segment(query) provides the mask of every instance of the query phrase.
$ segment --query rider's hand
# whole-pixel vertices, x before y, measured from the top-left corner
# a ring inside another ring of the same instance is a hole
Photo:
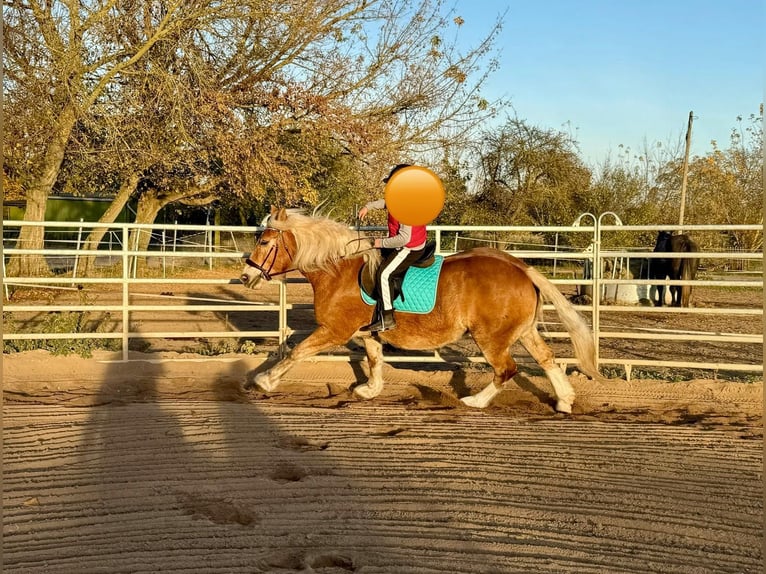
[[[360,220],[363,220],[366,216],[368,212],[368,208],[366,206],[361,208],[358,214]]]
[[[382,239],[380,238],[376,238],[374,241],[373,247],[376,248],[382,248]]]

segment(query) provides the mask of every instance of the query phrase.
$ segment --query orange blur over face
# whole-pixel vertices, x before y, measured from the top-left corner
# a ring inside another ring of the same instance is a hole
[[[416,166],[409,166],[396,171],[391,175],[385,186],[385,194],[386,208],[397,221],[411,226],[426,225],[432,222],[439,214],[443,207],[445,199],[445,193],[443,185],[439,177],[427,168]]]

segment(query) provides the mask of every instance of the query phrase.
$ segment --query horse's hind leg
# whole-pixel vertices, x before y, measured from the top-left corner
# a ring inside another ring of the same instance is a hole
[[[520,341],[530,354],[544,370],[553,387],[557,401],[555,408],[557,412],[571,413],[575,397],[575,392],[566,375],[559,366],[555,363],[553,351],[540,335],[536,327],[533,326],[520,336]]]
[[[490,334],[485,334],[472,332],[473,337],[487,361],[495,371],[493,381],[477,394],[462,398],[461,401],[468,406],[479,408],[485,408],[502,389],[505,382],[513,378],[517,372],[517,365],[510,353],[510,346],[519,337],[515,332],[512,338],[499,336],[495,337]]]
[[[671,292],[671,305],[675,307],[680,307],[682,304],[682,288],[678,286],[674,286],[670,288]]]

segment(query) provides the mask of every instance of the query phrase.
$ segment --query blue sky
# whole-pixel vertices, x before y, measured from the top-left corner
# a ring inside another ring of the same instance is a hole
[[[711,138],[726,148],[737,117],[757,113],[764,96],[764,26],[766,22],[763,0],[455,0],[455,12],[466,20],[459,37],[469,45],[488,30],[499,15],[506,11],[502,30],[496,42],[500,68],[489,80],[483,93],[490,99],[501,96],[509,99],[513,108],[507,112],[543,128],[565,129],[579,140],[583,158],[592,165],[617,156],[620,143],[638,151],[646,142],[668,144],[684,140],[689,112],[693,110],[692,155],[703,155],[711,150]]]

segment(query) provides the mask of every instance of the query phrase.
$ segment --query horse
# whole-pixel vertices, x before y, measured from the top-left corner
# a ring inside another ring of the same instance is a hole
[[[359,279],[363,264],[377,265],[380,261],[379,251],[372,248],[372,241],[347,226],[322,215],[308,215],[272,208],[267,225],[259,236],[239,278],[245,287],[255,289],[261,281],[279,280],[291,271],[299,271],[312,284],[317,328],[271,368],[258,374],[244,385],[247,389],[256,386],[267,392],[275,390],[284,374],[293,364],[336,346],[343,345],[356,335],[362,337],[369,369],[369,378],[352,389],[362,399],[373,399],[383,391],[383,342],[407,350],[435,349],[458,340],[469,331],[494,373],[492,382],[476,394],[460,399],[465,405],[484,409],[519,370],[510,352],[511,347],[518,339],[545,372],[554,390],[556,412],[571,413],[575,392],[563,370],[556,364],[554,354],[537,330],[544,299],[552,302],[570,336],[581,371],[592,378],[599,378],[594,339],[587,324],[556,286],[531,266],[505,252],[483,246],[444,257],[433,310],[422,314],[397,312],[397,328],[377,333],[359,333],[358,329],[370,322],[373,310],[361,297]]]
[[[694,279],[699,265],[699,258],[659,258],[650,260],[649,269],[649,278],[663,280],[667,279],[690,281]],[[698,245],[687,235],[683,234],[675,235],[667,231],[659,231],[653,252],[672,253],[693,253],[699,251]],[[672,306],[690,307],[692,286],[687,284],[680,286],[674,285],[670,287]],[[654,301],[655,306],[663,306],[665,301],[665,285],[656,285],[658,299]]]

